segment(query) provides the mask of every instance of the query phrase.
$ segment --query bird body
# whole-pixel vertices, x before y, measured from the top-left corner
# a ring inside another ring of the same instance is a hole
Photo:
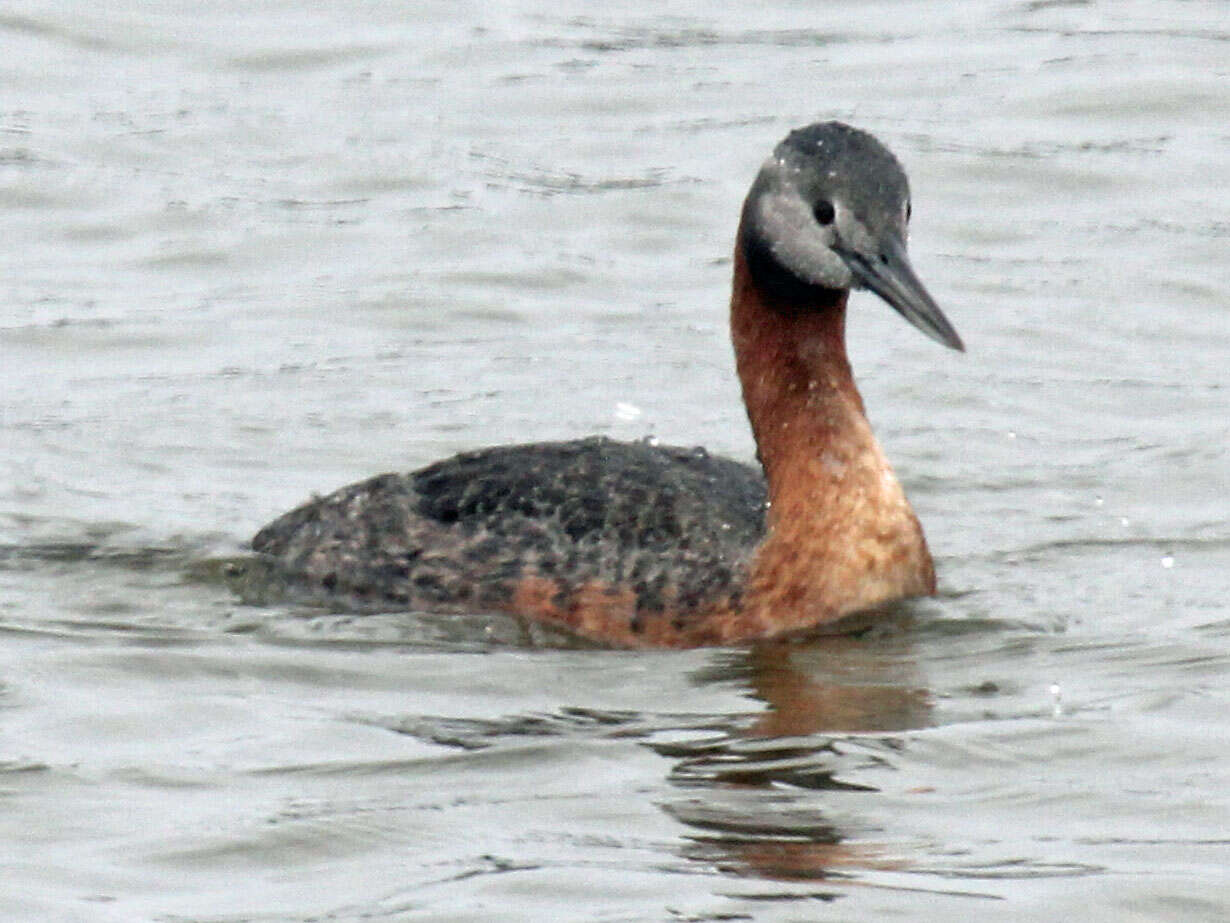
[[[910,207],[908,183],[894,156],[870,135],[833,121],[792,131],[763,166],[745,202],[735,248],[730,318],[736,365],[763,472],[695,450],[596,439],[493,448],[459,455],[406,475],[382,475],[306,504],[271,523],[254,538],[254,549],[290,579],[332,599],[383,609],[506,611],[618,646],[684,647],[734,643],[801,632],[887,601],[935,593],[935,569],[920,525],[869,426],[845,351],[845,318],[850,287],[868,287],[928,335],[955,349],[964,347],[911,268],[904,247]]]

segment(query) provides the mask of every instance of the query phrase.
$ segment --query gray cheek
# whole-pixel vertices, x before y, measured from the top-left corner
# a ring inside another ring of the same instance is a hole
[[[815,284],[832,289],[849,289],[858,285],[845,262],[826,246],[821,251],[809,253],[810,262],[808,279]]]
[[[844,261],[831,249],[827,234],[816,222],[810,211],[798,195],[781,192],[770,192],[761,197],[758,210],[758,228],[762,239],[767,243],[778,262],[799,278],[816,285],[837,289],[850,288],[855,281]]]

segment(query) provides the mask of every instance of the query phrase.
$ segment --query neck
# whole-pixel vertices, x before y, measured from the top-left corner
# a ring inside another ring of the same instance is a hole
[[[935,592],[934,569],[920,526],[867,421],[846,354],[844,332],[847,291],[812,289],[805,304],[780,287],[761,285],[748,267],[741,236],[735,252],[731,321],[737,368],[752,429],[768,484],[767,534],[753,561],[743,605],[744,614],[774,633],[808,627],[890,600]]]

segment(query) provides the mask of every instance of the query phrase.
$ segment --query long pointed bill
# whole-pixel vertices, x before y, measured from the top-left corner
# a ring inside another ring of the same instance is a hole
[[[964,351],[964,346],[958,334],[912,270],[903,242],[895,237],[889,237],[885,242],[880,255],[874,258],[846,249],[837,250],[858,281],[883,299],[912,324],[933,339],[953,349]]]

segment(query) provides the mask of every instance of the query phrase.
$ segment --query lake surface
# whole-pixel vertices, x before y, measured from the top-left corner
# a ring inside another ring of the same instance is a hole
[[[1221,2],[769,3],[242,3],[82,4],[14,1],[0,13],[0,389],[0,918],[49,921],[706,920],[1006,919],[1221,920],[1230,916],[1230,386],[1230,28]],[[942,589],[862,635],[741,649],[638,653],[577,648],[491,616],[349,615],[286,605],[243,605],[226,576],[256,528],[315,492],[488,444],[609,434],[753,457],[725,331],[732,240],[741,198],[764,157],[789,129],[827,117],[873,130],[904,162],[913,182],[913,263],[968,344],[965,356],[938,348],[868,293],[853,298],[849,348],[871,418],[929,533]]]

